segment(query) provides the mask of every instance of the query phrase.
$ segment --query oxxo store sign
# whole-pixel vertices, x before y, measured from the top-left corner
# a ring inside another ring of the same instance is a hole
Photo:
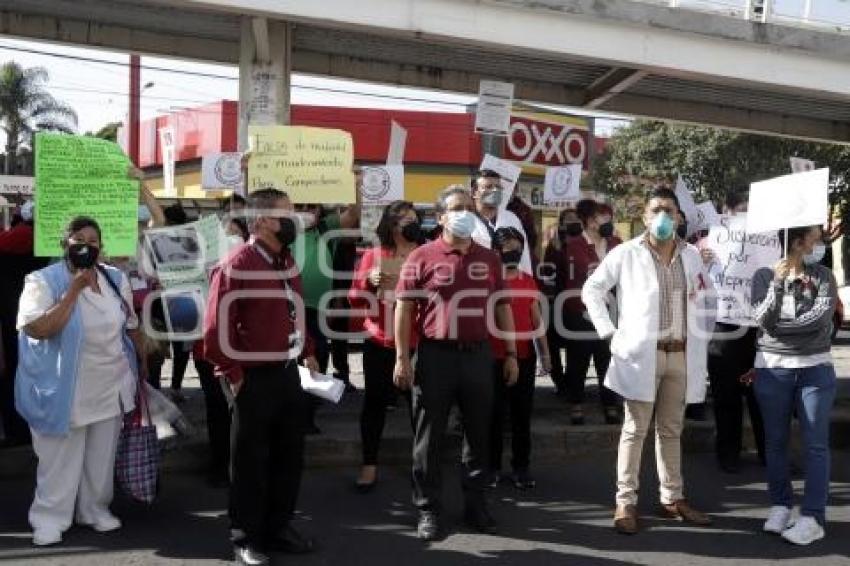
[[[589,167],[590,144],[589,139],[592,120],[574,116],[532,112],[516,112],[512,113],[510,130],[505,139],[504,152],[505,158],[529,166],[560,166],[581,163],[584,170]]]

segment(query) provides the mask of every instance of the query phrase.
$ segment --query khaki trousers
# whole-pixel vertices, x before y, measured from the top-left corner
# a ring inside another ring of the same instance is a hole
[[[621,505],[636,505],[638,500],[639,477],[643,447],[654,413],[655,417],[655,445],[657,472],[659,478],[661,503],[670,504],[684,497],[681,470],[681,441],[686,403],[686,365],[684,352],[667,353],[659,351],[657,355],[656,388],[655,402],[626,400],[623,425],[618,449],[616,504]]]

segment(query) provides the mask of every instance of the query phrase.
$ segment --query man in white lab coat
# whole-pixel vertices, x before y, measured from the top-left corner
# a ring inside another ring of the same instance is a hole
[[[510,195],[505,195],[501,183],[501,177],[497,172],[487,169],[479,171],[472,184],[472,194],[478,217],[478,221],[472,236],[473,240],[478,244],[489,249],[493,248],[492,241],[496,228],[507,227],[512,227],[517,229],[528,242],[527,235],[521,221],[514,213],[507,210],[506,205]],[[533,276],[530,251],[525,245],[519,265],[519,270]]]
[[[625,412],[618,453],[615,529],[624,534],[635,534],[638,530],[637,518],[638,482],[642,449],[654,412],[656,435],[656,461],[659,478],[661,510],[665,515],[698,525],[709,525],[712,519],[689,506],[685,498],[681,467],[681,438],[686,404],[702,402],[705,396],[707,369],[707,346],[713,323],[713,290],[699,253],[695,248],[675,236],[679,207],[675,192],[658,187],[647,195],[644,217],[647,232],[613,249],[585,283],[582,298],[599,336],[610,341],[612,359],[604,384],[625,398]],[[615,327],[605,302],[611,289],[616,289],[618,320]]]

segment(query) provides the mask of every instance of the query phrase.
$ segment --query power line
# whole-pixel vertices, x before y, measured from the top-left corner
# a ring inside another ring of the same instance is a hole
[[[410,102],[415,102],[451,106],[467,106],[467,102],[445,101],[415,97],[373,93],[344,89],[293,84],[292,88],[311,91],[386,99]],[[76,61],[124,67],[128,67],[129,63],[120,62],[73,55],[61,54],[27,48],[0,45],[0,49],[40,55]],[[238,77],[227,76],[201,72],[146,65],[141,65],[142,69],[215,79],[238,81]],[[179,89],[184,88],[176,85],[168,85]],[[112,94],[107,91],[103,94]]]

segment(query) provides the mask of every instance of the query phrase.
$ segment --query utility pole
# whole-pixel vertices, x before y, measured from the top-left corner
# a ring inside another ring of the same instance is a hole
[[[140,162],[140,103],[141,89],[140,56],[133,53],[130,57],[129,107],[129,130],[128,140],[129,156],[134,165],[138,166]]]

